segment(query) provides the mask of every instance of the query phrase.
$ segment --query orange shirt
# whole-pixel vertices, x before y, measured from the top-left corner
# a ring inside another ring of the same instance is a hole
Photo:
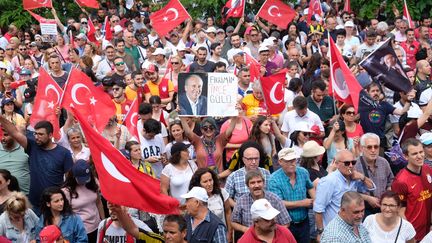
[[[172,82],[172,81],[163,78],[158,80],[160,81],[156,84],[152,82],[148,81],[144,86],[144,94],[148,94],[150,93],[153,97],[153,95],[160,96],[161,99],[169,98],[169,94],[170,92],[174,92],[174,86]]]

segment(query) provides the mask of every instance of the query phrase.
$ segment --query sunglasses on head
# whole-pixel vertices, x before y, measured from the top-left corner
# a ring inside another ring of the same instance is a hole
[[[353,167],[355,165],[357,161],[355,160],[351,160],[353,161],[340,161],[346,166],[350,166],[350,163]]]
[[[202,129],[205,131],[210,131],[208,130],[213,131],[215,129],[213,125],[209,125],[211,126],[202,126]]]

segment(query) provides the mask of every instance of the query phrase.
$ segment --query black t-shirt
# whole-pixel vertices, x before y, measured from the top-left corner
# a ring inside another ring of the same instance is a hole
[[[327,175],[329,173],[321,166],[319,166],[319,171],[316,170],[312,168],[307,168],[308,171],[310,176],[310,180],[313,182],[315,179],[320,178],[321,178]]]
[[[200,65],[196,62],[194,62],[190,65],[189,72],[194,73],[204,73],[213,72],[215,69],[216,64],[210,61],[207,61],[206,64],[202,65]]]
[[[51,75],[52,77],[61,88],[64,88],[64,86],[68,78],[68,72],[64,72],[64,74],[63,75],[59,77],[54,77],[56,76]]]

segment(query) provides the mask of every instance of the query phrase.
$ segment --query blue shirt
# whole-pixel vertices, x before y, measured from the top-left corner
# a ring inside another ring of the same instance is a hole
[[[84,225],[81,219],[78,215],[73,214],[69,215],[62,215],[58,226],[61,230],[63,237],[71,243],[88,243],[87,233],[84,227]],[[39,243],[40,239],[39,235],[42,229],[46,226],[44,223],[44,218],[45,217],[41,216],[38,223],[36,227],[36,241]]]
[[[226,243],[228,242],[226,236],[226,229],[224,225],[223,224],[219,224],[213,237],[214,237],[211,242],[214,243]],[[204,220],[208,222],[210,222],[210,211],[207,213]],[[192,216],[191,219],[191,225],[193,225],[194,220]],[[193,228],[196,229],[199,225],[199,224]],[[202,223],[201,221],[200,225]]]
[[[309,173],[305,168],[297,166],[296,169],[296,177],[294,186],[290,183],[290,179],[285,173],[282,167],[272,174],[268,183],[268,190],[274,193],[278,196],[283,200],[288,201],[299,201],[307,198],[307,190],[313,188],[313,184],[310,180]],[[294,223],[295,222],[301,222],[308,217],[308,209],[304,207],[299,207],[297,208],[287,209]]]
[[[371,238],[370,240],[369,234],[366,228],[361,224],[358,226],[359,236],[354,233],[354,228],[343,220],[338,214],[328,225],[328,226],[324,228],[324,231],[321,237],[321,243],[336,243],[334,242],[343,243],[371,243]]]
[[[334,171],[336,172],[331,173],[325,177],[321,178],[318,184],[316,192],[316,197],[314,203],[313,210],[318,213],[323,213],[323,223],[324,227],[334,218],[336,217],[340,208],[341,200],[344,193],[348,191],[355,191],[362,192],[371,191],[375,190],[375,184],[372,189],[368,189],[362,181],[358,180],[352,180],[348,182],[346,178],[343,176],[339,170]]]

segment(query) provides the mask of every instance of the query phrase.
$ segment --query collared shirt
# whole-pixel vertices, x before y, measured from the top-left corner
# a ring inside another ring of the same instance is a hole
[[[227,243],[227,239],[226,234],[227,232],[225,227],[224,224],[219,224],[213,237],[212,243]],[[210,211],[208,211],[204,220],[205,221],[210,222]],[[191,221],[191,225],[195,224],[194,223],[194,218],[192,217],[190,217]],[[192,231],[194,231],[203,221],[202,222],[193,228]]]
[[[280,225],[276,225],[276,227],[272,243],[295,243],[296,241],[290,230],[286,227]],[[239,240],[238,243],[263,243],[264,241],[260,239],[255,232],[254,225],[247,230]]]
[[[311,95],[307,97],[308,105],[308,109],[309,109],[320,117],[321,121],[327,121],[331,119],[335,114],[335,104],[333,100],[330,96],[324,96],[323,100],[321,101],[319,105],[313,100],[312,95]]]
[[[291,133],[295,131],[296,125],[302,122],[306,122],[307,123],[309,128],[310,128],[315,125],[319,125],[318,126],[323,133],[324,129],[324,128],[321,120],[317,114],[308,109],[305,115],[301,117],[299,116],[295,110],[292,110],[286,113],[283,119],[283,123],[281,129],[281,131],[285,132],[289,132],[288,137],[292,134]]]
[[[376,160],[374,167],[374,172],[372,172],[371,167],[367,163],[365,159],[364,160],[365,165],[367,169],[368,175],[367,177],[373,181],[376,186],[376,190],[373,191],[374,196],[380,198],[382,194],[390,188],[394,178],[394,176],[389,164],[385,158],[379,156]],[[360,157],[359,157],[355,166],[355,169],[366,176],[363,169],[361,162]]]
[[[192,110],[192,114],[197,114],[197,108],[199,99],[196,100],[196,102],[194,102],[190,99],[188,98],[190,97],[186,96],[188,101],[190,105]]]
[[[38,223],[39,218],[37,216],[31,209],[27,209],[24,216],[24,231],[22,232],[13,225],[10,220],[9,216],[7,212],[3,212],[0,217],[0,235],[4,236],[13,242],[28,242],[36,238],[36,226]]]
[[[254,201],[251,194],[249,193],[244,195],[237,200],[232,213],[231,220],[242,225],[249,227],[253,225],[253,221],[252,216],[250,209]],[[264,198],[268,200],[272,206],[280,212],[276,218],[276,223],[281,225],[285,225],[291,223],[291,218],[281,199],[273,193],[269,191],[264,191]]]
[[[28,160],[28,155],[24,151],[23,146],[22,148],[17,142],[15,148],[9,150],[5,150],[2,144],[0,144],[0,160],[1,168],[9,170],[11,174],[17,178],[20,188],[25,194],[29,194],[30,182],[30,174]]]
[[[250,192],[245,182],[245,179],[246,171],[244,167],[234,172],[230,175],[228,176],[225,188],[229,194],[232,199],[233,197],[236,202],[241,196],[242,196],[249,193]],[[270,172],[262,168],[258,168],[263,175],[265,179],[265,181],[267,184],[270,177]]]
[[[283,200],[288,201],[299,201],[307,198],[307,190],[313,188],[313,185],[310,179],[308,171],[302,167],[296,167],[296,174],[295,183],[294,187],[290,182],[290,178],[286,174],[282,168],[279,169],[271,175],[270,179],[268,183],[268,190],[274,193]],[[297,208],[292,208],[288,210],[289,213],[294,222],[301,222],[308,217],[308,209],[304,207],[299,207]]]
[[[371,243],[371,238],[370,240],[369,234],[366,228],[361,224],[358,227],[358,231],[359,235],[354,234],[354,227],[345,222],[338,214],[328,225],[328,226],[324,228],[324,231],[321,237],[321,243],[332,243],[336,242],[351,243]]]
[[[362,192],[371,191],[376,189],[375,184],[372,189],[368,189],[362,181],[358,180],[352,180],[348,182],[346,178],[342,174],[339,170],[337,170],[330,174],[325,177],[321,178],[318,184],[316,192],[316,196],[313,208],[314,212],[321,213],[323,214],[323,225],[326,226],[337,215],[340,208],[341,200],[344,193],[348,191],[357,191]]]

